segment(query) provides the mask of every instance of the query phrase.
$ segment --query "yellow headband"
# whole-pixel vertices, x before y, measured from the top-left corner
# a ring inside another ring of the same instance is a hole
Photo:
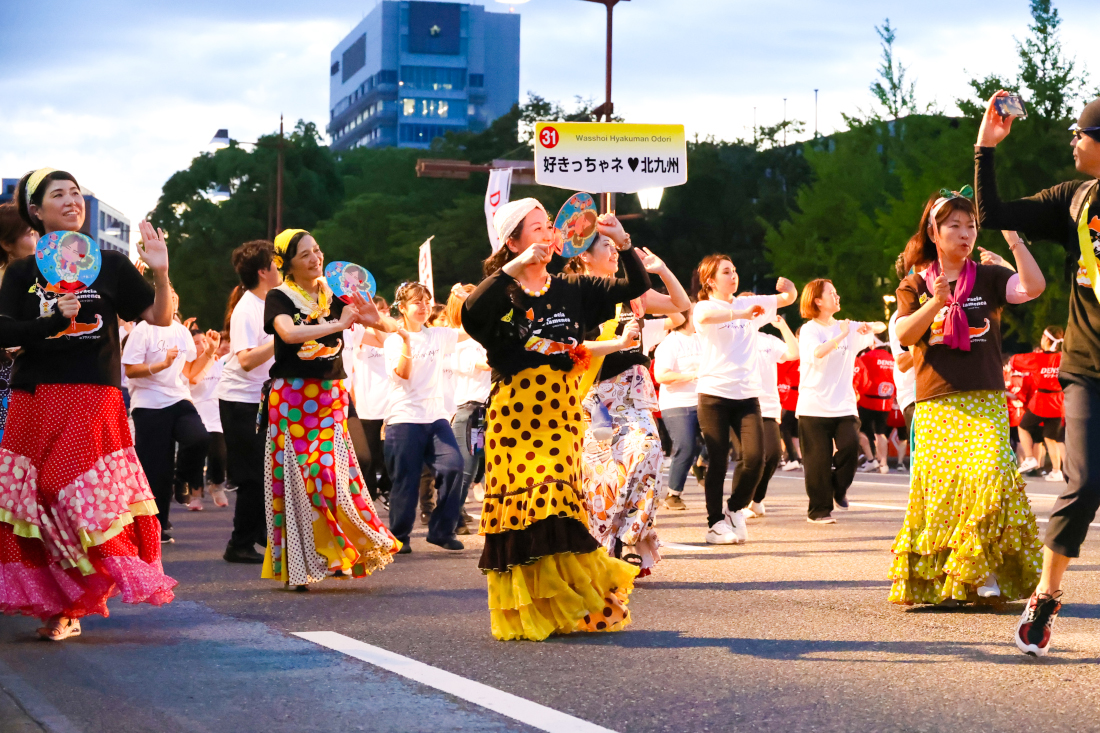
[[[31,205],[31,199],[33,194],[41,184],[45,177],[57,170],[55,169],[46,167],[35,170],[31,173],[27,181],[25,192],[26,203],[28,207]]]
[[[274,250],[275,254],[274,259],[277,268],[283,270],[284,257],[287,253],[290,243],[294,236],[300,233],[309,235],[306,230],[298,229],[287,229],[278,234],[275,238],[274,243]]]

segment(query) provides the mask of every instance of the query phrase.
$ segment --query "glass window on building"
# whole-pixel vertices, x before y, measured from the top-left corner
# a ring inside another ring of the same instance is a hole
[[[469,74],[469,83],[470,87],[475,88],[480,88],[484,87],[484,74]]]
[[[431,143],[433,139],[444,136],[449,131],[457,131],[459,128],[448,127],[440,125],[414,124],[402,124],[400,127],[400,142],[405,143],[419,143],[426,144]]]
[[[342,59],[343,64],[342,82],[346,82],[365,65],[365,34],[362,35],[344,51]]]
[[[448,118],[450,114],[450,101],[446,100],[417,98],[406,98],[402,100],[402,116],[409,117],[423,117]]]
[[[466,69],[460,68],[413,66],[402,66],[400,84],[403,88],[411,90],[430,90],[434,91],[447,90],[463,90],[466,86]]]

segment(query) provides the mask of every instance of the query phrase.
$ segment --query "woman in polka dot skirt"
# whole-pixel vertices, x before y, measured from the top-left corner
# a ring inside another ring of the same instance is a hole
[[[614,241],[622,256],[627,277],[618,280],[578,275],[551,276],[545,267],[557,249],[546,211],[537,200],[529,198],[506,204],[493,217],[502,247],[485,262],[486,277],[463,305],[462,320],[465,330],[485,347],[494,382],[488,406],[486,442],[486,485],[480,528],[485,544],[479,566],[487,576],[491,629],[495,638],[542,640],[555,633],[620,630],[631,621],[627,603],[638,568],[608,555],[589,531],[580,471],[582,423],[580,383],[593,354],[608,353],[625,345],[616,339],[589,348],[583,343],[587,331],[615,316],[616,304],[639,297],[650,288],[650,281],[622,226],[613,216],[600,217],[599,231]]]
[[[653,525],[657,509],[664,500],[668,488],[660,474],[663,451],[653,412],[657,407],[657,397],[649,369],[650,359],[645,355],[640,338],[636,344],[604,356],[595,383],[584,397],[582,417],[586,425],[582,449],[582,476],[591,533],[613,555],[638,565],[644,578],[660,560],[660,542]],[[596,340],[602,331],[620,336],[640,315],[680,313],[689,309],[691,299],[663,260],[642,248],[645,270],[662,278],[669,294],[649,290],[633,302],[619,304],[616,316],[587,335]],[[614,278],[619,268],[619,251],[609,237],[598,236],[589,249],[571,260],[569,269],[595,277]],[[609,441],[597,440],[592,433],[590,416],[600,403],[608,410],[613,422],[613,433]]]
[[[270,370],[271,390],[266,405],[268,448],[265,475],[268,542],[261,575],[302,591],[331,574],[337,577],[363,577],[388,564],[401,546],[378,518],[358,464],[346,426],[349,397],[343,385],[342,332],[355,323],[393,331],[392,321],[379,315],[373,303],[358,295],[346,303],[332,294],[323,277],[324,256],[312,235],[302,230],[286,230],[275,239],[275,262],[284,275],[284,283],[268,292],[265,302],[264,330],[274,335],[274,362]]]
[[[10,346],[13,330],[23,348],[14,363],[11,408],[0,448],[0,613],[35,616],[47,620],[38,633],[44,639],[58,641],[81,634],[80,618],[89,615],[107,615],[106,599],[120,593],[124,602],[160,605],[171,602],[176,581],[164,574],[161,559],[161,530],[150,486],[136,456],[121,392],[119,317],[167,327],[173,317],[164,234],[141,222],[142,257],[149,266],[155,286],[146,281],[125,255],[103,250],[100,273],[74,303],[41,276],[35,257],[15,261],[7,268],[0,291],[0,346]],[[36,232],[79,231],[85,220],[84,198],[73,175],[59,170],[41,169],[23,176],[14,192],[21,216]]]
[[[1004,233],[1015,258],[1018,275],[994,254],[983,252],[981,265],[971,258],[977,233],[977,212],[968,194],[944,191],[928,200],[919,228],[905,249],[905,268],[920,271],[905,278],[897,290],[898,316],[895,329],[900,343],[914,352],[917,386],[917,404],[914,419],[915,438],[909,502],[904,523],[893,545],[892,588],[888,600],[900,604],[973,602],[989,598],[1008,600],[1029,597],[1039,581],[1042,562],[1037,526],[1008,440],[1009,426],[1001,366],[1000,314],[1006,304],[1024,303],[1042,294],[1046,282],[1026,246],[1014,232]]]

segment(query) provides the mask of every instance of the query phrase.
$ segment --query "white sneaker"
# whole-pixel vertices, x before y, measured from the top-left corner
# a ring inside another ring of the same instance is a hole
[[[883,463],[878,466],[878,473],[885,475],[890,473],[889,464]]]
[[[766,513],[765,508],[763,503],[752,502],[749,507],[748,507],[742,511],[746,519],[752,519],[764,517]]]
[[[900,463],[897,467],[897,471],[901,474],[907,474],[909,471],[908,467],[904,463]]]
[[[1065,480],[1064,476],[1061,470],[1056,471],[1052,471],[1045,476],[1044,480],[1048,482],[1064,482]]]
[[[797,460],[790,460],[781,466],[781,471],[789,471],[798,470],[802,468],[801,462]]]
[[[744,513],[740,510],[736,512],[730,512],[727,507],[724,511],[725,517],[731,526],[736,538],[736,544],[744,544],[748,539],[747,525]]]
[[[878,469],[878,462],[873,459],[866,462],[862,465],[858,467],[857,471],[861,473],[868,473],[874,471]]]
[[[836,520],[831,515],[827,515],[819,518],[807,518],[807,523],[820,524],[836,524]]]
[[[1001,591],[995,573],[990,573],[981,587],[977,588],[977,595],[982,598],[997,597],[1001,595]]]
[[[728,520],[724,519],[711,526],[707,531],[705,539],[706,543],[724,545],[738,544],[736,536]]]
[[[1022,474],[1032,471],[1038,467],[1038,463],[1037,460],[1031,457],[1026,457],[1020,464],[1017,471]]]

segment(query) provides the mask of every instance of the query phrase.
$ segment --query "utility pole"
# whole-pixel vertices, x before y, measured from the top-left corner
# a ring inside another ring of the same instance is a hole
[[[277,199],[276,214],[276,235],[283,230],[283,190],[284,168],[284,129],[283,116],[281,113],[280,118],[280,133],[279,142],[277,148],[277,178],[276,195]]]
[[[785,148],[787,141],[787,98],[783,98],[783,144]]]

